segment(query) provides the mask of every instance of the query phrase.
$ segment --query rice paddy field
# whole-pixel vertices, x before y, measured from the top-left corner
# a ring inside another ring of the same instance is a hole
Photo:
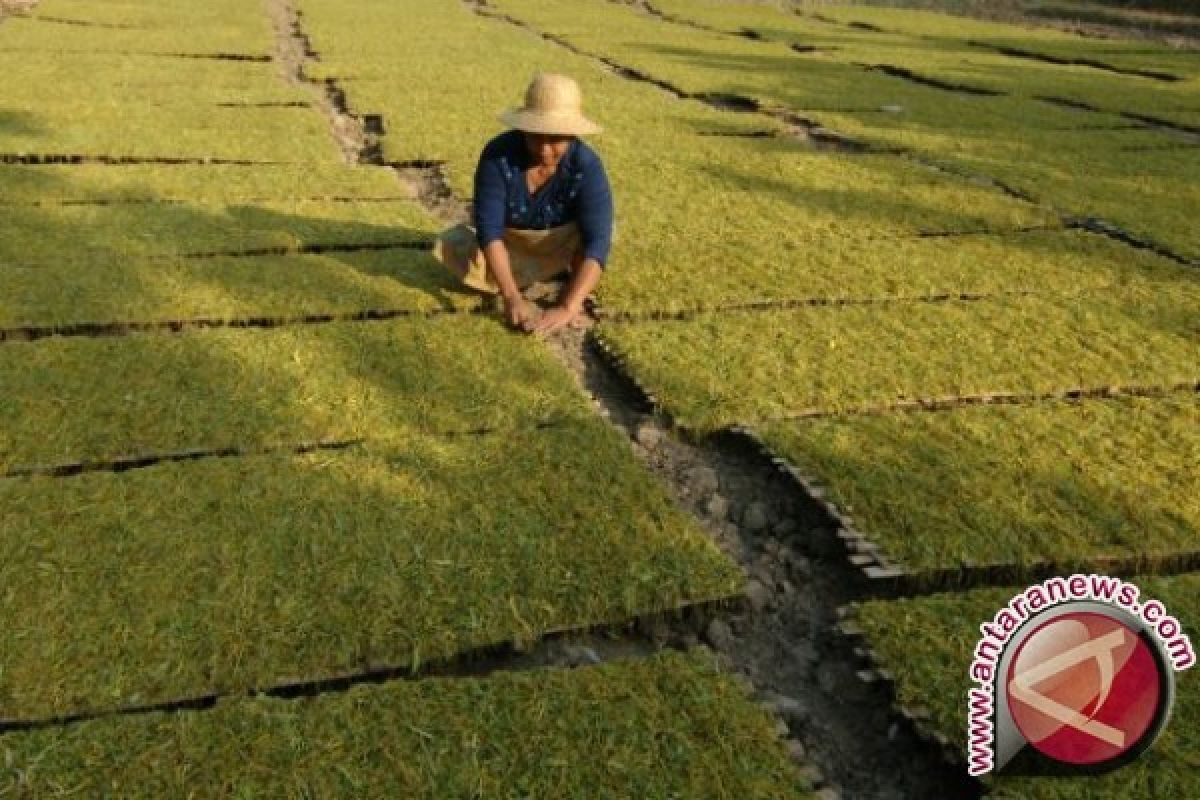
[[[950,747],[948,774],[964,773],[967,667],[980,625],[1028,579],[1083,570],[1132,576],[1194,632],[1200,608],[1200,53],[1194,48],[904,8],[772,0],[43,0],[0,7],[0,797],[823,798],[841,796],[820,775],[814,729],[788,727],[739,671],[738,654],[676,644],[577,666],[504,660],[567,636],[602,635],[627,644],[649,619],[684,627],[746,605],[747,570],[579,384],[601,369],[645,398],[678,447],[719,449],[732,436],[752,441],[823,521],[790,535],[799,550],[833,543],[859,644],[890,677],[887,699]],[[463,290],[430,253],[449,206],[467,207],[478,153],[536,71],[566,72],[580,82],[617,205],[615,249],[589,311],[585,370],[543,342],[508,331],[491,300]],[[990,775],[963,795],[1026,798],[1192,797],[1198,794],[1200,706],[1194,674],[1182,674],[1171,728],[1145,758],[1099,779]],[[914,766],[930,750],[909,741]]]

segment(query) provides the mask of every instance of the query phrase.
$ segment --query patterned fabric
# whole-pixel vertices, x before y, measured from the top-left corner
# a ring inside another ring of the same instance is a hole
[[[612,240],[613,212],[611,189],[601,161],[594,151],[578,138],[573,140],[553,176],[534,195],[530,196],[524,174],[532,164],[522,132],[509,131],[491,140],[484,149],[476,170],[474,190],[474,221],[480,248],[503,237],[506,229],[544,230],[572,223],[578,224],[585,258],[593,258],[602,266],[606,265]]]
[[[505,229],[503,239],[508,251],[513,276],[518,288],[525,288],[534,283],[547,280],[568,271],[576,258],[581,259],[581,238],[578,226],[572,223],[546,230]],[[486,260],[478,244],[476,231],[464,224],[459,224],[441,233],[434,246],[434,256],[468,287],[491,294],[497,294],[499,289],[486,265]]]

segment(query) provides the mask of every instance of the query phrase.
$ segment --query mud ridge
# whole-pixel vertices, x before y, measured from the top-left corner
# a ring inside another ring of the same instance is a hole
[[[26,14],[21,15],[26,19],[42,22],[79,27],[84,27],[114,30],[146,30],[145,27],[120,23],[109,23],[37,14]]]
[[[447,308],[423,309],[370,309],[351,312],[327,313],[312,313],[290,316],[265,316],[236,318],[204,317],[151,321],[89,322],[39,326],[23,326],[0,328],[0,344],[12,342],[27,342],[53,337],[79,337],[92,338],[122,336],[146,333],[177,333],[190,330],[226,328],[269,328],[349,322],[384,321],[407,318],[420,318],[449,315],[465,315],[489,313],[485,307],[467,309]]]
[[[306,62],[319,60],[319,56],[303,27],[300,13],[286,0],[268,0],[267,8],[275,34],[276,46],[274,60],[280,64],[285,78],[291,85],[308,87],[316,101],[316,106],[326,117],[333,139],[342,155],[343,161],[349,164],[382,164],[382,153],[376,140],[365,133],[362,120],[350,111],[344,92],[333,78],[320,81],[309,78],[304,69]]]
[[[71,462],[54,465],[38,465],[13,467],[0,474],[0,479],[8,479],[38,476],[63,478],[96,472],[117,473],[154,466],[159,464],[185,462],[218,458],[233,458],[280,453],[304,454],[313,452],[345,450],[361,444],[365,440],[361,439],[310,442],[296,445],[250,449],[234,447],[199,449],[87,461]]]
[[[163,197],[145,197],[82,199],[33,200],[24,202],[18,201],[0,201],[0,208],[7,207],[91,207],[144,205],[153,206],[157,205],[226,204],[245,204],[278,202],[282,201],[351,204],[388,203],[406,201],[412,198],[401,196],[381,196],[363,197],[332,195],[311,195],[303,197],[287,197],[275,196],[187,199]]]
[[[1158,243],[1132,234],[1120,227],[1103,219],[1092,217],[1085,218],[1068,218],[1068,227],[1083,230],[1106,237],[1138,249],[1147,250],[1167,259],[1182,265],[1193,267],[1200,266],[1200,259],[1196,259],[1185,257]]]
[[[589,666],[620,658],[643,657],[673,646],[642,632],[660,629],[667,619],[671,624],[694,627],[707,618],[715,608],[728,606],[730,601],[707,601],[615,624],[603,623],[547,633],[534,643],[509,642],[480,646],[451,657],[422,663],[348,671],[338,675],[269,685],[227,693],[209,693],[148,704],[97,709],[78,713],[38,718],[0,718],[0,743],[5,733],[58,728],[89,721],[163,713],[208,712],[220,702],[238,698],[271,697],[281,699],[298,699],[345,692],[357,686],[437,678],[478,678],[505,671]]]
[[[331,253],[344,253],[397,250],[431,250],[433,242],[430,240],[407,241],[372,243],[338,243],[324,244],[316,243],[290,247],[274,247],[190,252],[160,256],[162,260],[175,258],[192,259],[238,258],[254,258],[267,256],[316,255]]]
[[[215,107],[226,108],[288,108],[309,109],[313,107],[311,103],[304,101],[262,101],[258,102],[220,102],[214,103]]]
[[[951,82],[916,73],[903,67],[885,64],[857,64],[868,71],[876,71],[894,77],[906,80],[916,84],[947,91],[977,96],[1003,96],[1007,93],[1001,91],[964,84]]]
[[[1085,66],[1099,70],[1129,76],[1146,78],[1164,82],[1177,82],[1183,79],[1180,76],[1159,71],[1122,68],[1096,60],[1084,58],[1068,58],[974,40],[967,40],[969,46],[987,50],[1011,57],[1067,66]]]
[[[129,165],[152,165],[175,166],[179,165],[262,166],[291,166],[291,162],[201,157],[128,156],[73,154],[52,154],[0,153],[0,164],[17,165],[67,165],[90,164],[118,166]]]
[[[1110,111],[1085,102],[1069,98],[1043,95],[1035,98],[1049,104],[1076,110],[1105,114],[1114,114],[1137,123],[1143,128],[1157,129],[1185,135],[1189,141],[1200,141],[1195,137],[1200,137],[1200,127],[1182,124],[1158,117],[1133,112],[1119,111]]]
[[[796,298],[779,298],[745,301],[683,309],[647,309],[643,310],[596,308],[595,316],[598,320],[618,322],[684,321],[706,316],[755,312],[774,312],[808,308],[905,305],[923,303],[977,302],[1012,297],[1046,296],[1058,298],[1082,295],[1114,288],[1110,286],[1096,286],[1070,293],[1030,289],[1016,289],[987,292],[946,292],[917,295],[899,295],[868,297],[815,296]]]

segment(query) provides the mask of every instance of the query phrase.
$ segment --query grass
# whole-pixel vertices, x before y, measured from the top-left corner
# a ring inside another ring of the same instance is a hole
[[[285,793],[306,796],[474,797],[643,798],[805,798],[810,791],[775,739],[769,720],[733,681],[715,671],[703,657],[666,653],[647,660],[571,670],[499,673],[483,678],[390,683],[307,700],[250,699],[225,702],[209,712],[102,719],[75,726],[6,736],[0,743],[10,760],[0,767],[0,789],[52,797],[74,790],[88,795],[114,792],[128,798],[258,796]]]
[[[1132,398],[957,409],[952,411],[770,423],[760,430],[769,447],[829,488],[831,498],[838,506],[851,509],[856,523],[891,559],[917,574],[954,570],[964,565],[1006,564],[1019,571],[1046,562],[1091,566],[1117,558],[1149,572],[1154,558],[1200,552],[1200,485],[1192,467],[1200,457],[1200,400],[1193,392],[1159,398]]]
[[[979,638],[979,624],[988,620],[1020,590],[1016,587],[902,600],[863,603],[854,616],[873,650],[895,677],[898,704],[913,708],[926,708],[931,714],[928,726],[948,737],[958,751],[965,752],[968,670],[973,649]],[[1200,685],[1195,674],[1187,673],[1177,676],[1177,696],[1171,721],[1162,737],[1148,753],[1126,767],[1102,776],[1043,778],[1020,776],[993,776],[988,779],[989,796],[1027,800],[1071,800],[1100,797],[1191,797],[1199,791],[1195,759],[1200,747]],[[1187,627],[1200,617],[1200,579],[1195,573],[1168,578],[1135,579],[1144,597],[1157,598]]]
[[[598,419],[580,416],[559,427],[451,437],[410,434],[393,442],[372,441],[354,450],[168,463],[124,473],[93,473],[70,479],[14,478],[0,481],[6,522],[0,544],[4,618],[0,718],[23,719],[138,705],[392,667],[407,669],[508,641],[531,642],[548,632],[607,623],[731,596],[740,590],[741,574],[630,457],[624,440]]]
[[[459,432],[485,427],[522,430],[538,422],[587,415],[589,407],[573,380],[540,344],[508,333],[497,318],[473,316],[362,323],[334,323],[269,329],[190,331],[176,335],[46,339],[0,345],[0,467],[62,463],[197,448],[243,447],[367,436],[401,441],[416,433]]]
[[[702,433],[734,424],[800,413],[831,413],[870,409],[923,399],[989,393],[1051,393],[1075,388],[1135,385],[1163,386],[1196,381],[1200,352],[1192,311],[1200,300],[1196,284],[1177,282],[1155,286],[1151,283],[1071,298],[1023,297],[964,303],[905,303],[882,307],[806,308],[788,312],[711,314],[677,322],[608,323],[600,333],[625,359],[635,378],[653,393],[680,424]]]

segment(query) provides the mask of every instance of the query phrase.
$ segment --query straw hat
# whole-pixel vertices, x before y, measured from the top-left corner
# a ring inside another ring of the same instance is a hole
[[[542,73],[535,76],[526,91],[523,108],[512,109],[502,114],[499,119],[512,128],[528,132],[555,135],[582,135],[600,133],[602,128],[584,117],[582,111],[582,94],[577,82],[564,75]]]

